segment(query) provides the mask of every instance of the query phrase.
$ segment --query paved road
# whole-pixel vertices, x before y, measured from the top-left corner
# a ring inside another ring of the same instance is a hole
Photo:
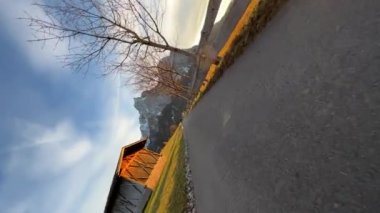
[[[380,211],[380,0],[317,0],[290,0],[242,55],[198,105],[185,121],[185,139],[189,145],[189,152],[198,212],[237,212],[282,213],[337,212],[342,213],[361,212],[376,213]]]

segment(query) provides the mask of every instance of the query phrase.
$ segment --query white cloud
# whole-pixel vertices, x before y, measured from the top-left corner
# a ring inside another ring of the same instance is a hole
[[[21,144],[11,148],[9,151],[13,152],[12,157],[8,165],[7,172],[11,175],[15,172],[19,175],[28,176],[32,178],[39,178],[47,173],[52,174],[59,174],[65,169],[69,168],[85,157],[90,151],[92,147],[91,142],[84,136],[79,135],[74,129],[72,125],[67,121],[63,121],[52,127],[47,127],[32,123],[26,121],[23,125],[25,130],[20,130],[23,137]],[[29,166],[27,170],[20,170],[17,168],[23,168],[25,164]]]
[[[80,129],[68,118],[55,121],[51,126],[44,125],[34,120],[17,120],[15,130],[19,136],[18,140],[9,148],[0,150],[0,159],[7,165],[0,172],[0,208],[2,213],[22,213],[31,212],[48,213],[53,212],[58,213],[77,212],[90,213],[102,212],[104,207],[121,146],[139,139],[140,135],[137,113],[133,110],[132,93],[121,87],[119,77],[115,79],[106,79],[103,87],[110,96],[97,106],[88,106],[102,108],[109,116],[106,121],[96,125],[99,132],[92,135]],[[39,70],[57,71],[61,65],[53,55],[62,55],[68,53],[65,44],[55,47],[55,43],[47,43],[43,50],[39,44],[33,45],[25,41],[31,38],[31,31],[17,17],[23,16],[23,11],[26,10],[33,15],[44,16],[41,10],[36,7],[31,9],[29,0],[0,0],[0,26],[4,26],[34,66]]]
[[[14,206],[9,207],[8,206],[6,210],[7,212],[18,213],[24,213],[28,212],[28,209],[30,205],[30,202],[28,201],[20,201],[22,202],[18,202],[18,204]]]
[[[207,11],[208,1],[202,0],[162,0],[166,1],[167,7],[166,11],[165,11],[163,31],[168,38],[171,43],[177,45],[182,48],[188,48],[194,46],[199,40],[200,36],[200,32],[202,28],[205,17],[205,12]]]
[[[52,212],[59,213],[75,212],[86,213],[94,213],[103,211],[118,158],[120,149],[122,146],[135,141],[141,137],[138,123],[137,114],[131,114],[131,93],[120,86],[119,79],[112,79],[104,85],[109,91],[110,97],[96,107],[102,107],[110,116],[102,125],[97,126],[99,133],[91,135],[79,129],[68,119],[61,120],[50,126],[42,125],[34,121],[17,120],[15,127],[20,136],[19,141],[12,147],[0,153],[0,157],[7,165],[2,174],[0,184],[0,212],[9,213],[17,212],[22,213],[31,212],[48,213]]]
[[[206,15],[208,5],[208,1],[202,0],[161,0],[166,2],[167,8],[165,12],[164,21],[164,32],[166,36],[168,36],[170,42],[183,48],[188,48],[193,46],[198,43],[201,35],[200,32],[202,29]],[[229,6],[233,0],[222,0],[215,22],[219,21],[223,17]]]
[[[18,19],[26,16],[25,11],[29,14],[42,19],[46,19],[46,16],[40,8],[36,6],[32,6],[32,2],[40,2],[40,0],[35,1],[23,0],[17,0],[13,1],[7,0],[0,0],[0,24],[5,27],[20,48],[26,55],[32,64],[38,69],[35,70],[53,71],[61,70],[62,65],[59,61],[56,56],[66,55],[68,53],[67,44],[65,41],[58,43],[54,41],[50,41],[43,44],[41,43],[31,43],[26,41],[36,38],[33,35],[34,32],[28,27],[26,21]],[[53,74],[57,72],[49,72]]]
[[[58,159],[60,159],[61,166],[66,167],[73,165],[81,160],[88,154],[91,149],[91,145],[92,146],[90,142],[86,140],[80,140],[80,138],[77,142],[63,152],[61,154]]]
[[[234,0],[222,0],[222,1],[219,8],[215,21],[215,23],[221,20],[227,11],[227,10],[229,6],[232,2]]]

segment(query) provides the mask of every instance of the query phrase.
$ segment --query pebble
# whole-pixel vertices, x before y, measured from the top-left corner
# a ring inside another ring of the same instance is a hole
[[[195,202],[194,192],[193,191],[194,189],[192,181],[191,172],[189,164],[188,149],[186,141],[185,144],[185,165],[186,175],[185,173],[186,181],[186,187],[187,203],[185,211],[187,213],[196,213]]]

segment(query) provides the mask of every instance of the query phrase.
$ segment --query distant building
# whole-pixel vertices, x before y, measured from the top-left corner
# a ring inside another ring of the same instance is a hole
[[[132,144],[122,147],[118,163],[111,186],[104,212],[107,213],[131,213],[142,212],[152,192],[155,188],[161,172],[160,166],[155,166],[160,158],[160,154],[147,149],[145,146],[147,139],[143,139]]]

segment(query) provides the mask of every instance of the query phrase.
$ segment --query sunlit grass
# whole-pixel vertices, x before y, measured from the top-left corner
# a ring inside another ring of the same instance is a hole
[[[164,168],[157,186],[151,197],[148,202],[144,212],[149,213],[179,212],[183,212],[187,202],[185,186],[186,181],[185,176],[184,148],[183,135],[183,128],[181,124],[179,126],[162,151],[161,153],[166,162]]]

